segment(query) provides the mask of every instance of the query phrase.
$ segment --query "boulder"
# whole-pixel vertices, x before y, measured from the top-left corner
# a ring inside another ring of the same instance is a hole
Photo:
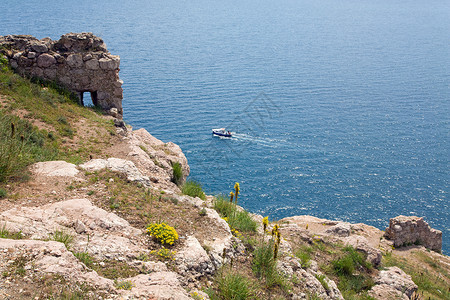
[[[142,184],[146,186],[150,186],[150,179],[142,174],[132,161],[116,158],[109,158],[107,159],[93,159],[79,166],[81,168],[87,171],[93,172],[94,171],[99,171],[103,169],[108,169],[114,172],[117,172],[125,175],[129,181],[133,182],[137,182]]]
[[[39,175],[50,176],[58,176],[75,177],[79,172],[76,165],[62,161],[49,161],[45,162],[39,162],[32,165],[31,168],[32,172]]]
[[[408,275],[399,268],[397,267],[391,267],[386,270],[383,270],[379,272],[378,276],[375,280],[375,285],[369,292],[369,294],[377,299],[410,299],[414,292],[417,291],[417,285],[412,281],[411,276]]]
[[[330,235],[340,237],[346,237],[350,236],[351,232],[351,227],[349,223],[339,223],[326,229],[324,233],[328,235]]]

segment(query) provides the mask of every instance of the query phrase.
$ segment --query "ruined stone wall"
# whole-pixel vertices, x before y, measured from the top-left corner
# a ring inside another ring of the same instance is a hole
[[[106,46],[102,39],[90,33],[69,33],[64,35],[57,41],[52,41],[49,37],[40,40],[28,35],[16,35],[0,36],[0,50],[9,60],[11,66],[19,75],[41,78],[45,80],[55,81],[78,95],[80,99],[80,103],[83,104],[83,92],[90,92],[94,105],[98,106],[112,114],[117,114],[120,118],[123,114],[122,105],[122,82],[119,78],[119,70],[120,60],[119,56],[112,55],[107,51]]]
[[[422,217],[410,216],[399,216],[390,220],[389,227],[385,231],[385,237],[388,239],[393,240],[395,248],[396,247],[412,244],[420,244],[430,249],[440,252],[442,248],[442,232],[432,228],[424,221]]]

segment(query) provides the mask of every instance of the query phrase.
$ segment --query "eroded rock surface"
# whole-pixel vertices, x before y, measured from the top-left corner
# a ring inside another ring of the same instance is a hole
[[[399,268],[397,267],[391,267],[386,270],[380,271],[378,276],[375,280],[375,286],[368,293],[377,299],[410,299],[413,294],[417,289],[417,285],[412,281],[411,276],[408,275]]]
[[[151,185],[150,180],[147,176],[143,175],[139,169],[135,165],[132,161],[116,158],[109,158],[107,159],[93,159],[79,166],[81,169],[92,172],[95,171],[99,171],[105,169],[112,170],[110,171],[121,173],[125,175],[129,181],[133,182],[137,182],[142,184],[148,187]]]
[[[76,165],[62,161],[48,161],[46,162],[38,162],[31,166],[31,169],[35,174],[47,176],[60,176],[75,177],[79,172]]]
[[[134,228],[125,220],[112,213],[106,211],[93,205],[88,199],[74,199],[46,205],[40,207],[19,207],[0,213],[0,223],[11,231],[16,232],[21,231],[24,235],[34,239],[47,239],[57,230],[75,236],[73,248],[82,251],[86,250],[93,255],[101,259],[105,258],[112,259],[123,259],[129,257],[136,257],[143,250],[141,249],[142,243],[140,238],[142,231]]]

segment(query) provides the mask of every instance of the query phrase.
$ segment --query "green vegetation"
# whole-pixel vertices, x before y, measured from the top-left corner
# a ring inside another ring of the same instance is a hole
[[[316,274],[315,276],[316,278],[321,284],[324,288],[325,290],[329,290],[329,288],[328,284],[325,280],[326,276],[322,274]]]
[[[266,286],[270,288],[278,282],[279,282],[279,275],[276,269],[276,261],[273,254],[274,244],[275,244],[273,240],[268,241],[270,242],[261,242],[261,244],[257,246],[254,252],[253,251],[252,269],[257,278],[265,280]]]
[[[214,208],[221,216],[221,217],[225,219],[231,227],[236,229],[242,232],[256,232],[258,224],[252,219],[248,211],[238,209],[238,208],[235,204],[230,202],[222,196],[217,196],[214,202]]]
[[[344,296],[344,298],[349,298],[368,290],[374,285],[374,283],[369,274],[372,267],[370,263],[366,261],[364,255],[356,250],[352,246],[348,246],[343,249],[344,255],[338,259],[331,261],[333,275],[338,276],[338,287]]]
[[[296,251],[295,250],[295,255],[300,259],[302,267],[309,267],[311,263],[311,255],[313,251],[313,248],[310,246],[304,246],[302,247]]]
[[[411,255],[422,263],[411,263],[403,257],[399,257],[394,255],[390,252],[385,255],[382,262],[384,267],[396,266],[400,268],[412,277],[412,279],[418,287],[418,292],[422,294],[422,299],[450,299],[450,292],[449,288],[450,276],[446,268],[442,267],[440,262],[433,259],[421,252],[415,251]],[[426,264],[431,268],[425,268]]]
[[[90,256],[88,252],[78,252],[73,255],[77,258],[89,268],[94,269],[95,263],[95,259],[91,256]]]
[[[117,289],[130,290],[132,289],[133,285],[131,281],[120,281],[116,280],[115,282],[115,286]]]
[[[73,241],[73,237],[70,233],[66,232],[63,230],[56,230],[54,233],[49,236],[49,240],[51,240],[63,243],[68,250],[70,250],[71,245]]]
[[[109,140],[115,133],[113,122],[102,117],[98,111],[79,106],[77,99],[72,93],[52,82],[23,78],[8,68],[7,60],[0,55],[0,106],[0,183],[18,179],[27,179],[26,167],[34,162],[50,160],[64,160],[77,164],[82,162],[90,156],[101,152],[100,144],[108,144]],[[86,127],[92,126],[96,128],[95,135],[88,139],[79,139],[74,145],[72,140],[78,131],[74,126],[82,118]],[[39,129],[31,123],[42,124],[43,129]],[[101,142],[95,137],[102,135]],[[71,139],[71,143],[66,143]]]
[[[13,233],[9,231],[6,227],[6,224],[3,224],[0,228],[0,238],[15,239],[22,239],[22,232],[20,231],[16,233]]]
[[[0,182],[4,182],[12,178],[23,178],[26,173],[24,171],[29,164],[39,161],[50,160],[57,158],[59,153],[57,146],[45,131],[41,131],[31,125],[29,121],[21,119],[15,116],[5,114],[0,109]]]
[[[176,162],[172,164],[173,173],[172,176],[172,183],[173,181],[176,185],[180,185],[182,182],[183,177],[182,168],[181,164],[178,162]]]
[[[243,275],[233,270],[227,268],[222,270],[220,275],[216,277],[215,283],[216,290],[209,289],[208,294],[211,299],[241,300],[250,299],[255,296],[255,292],[252,287],[251,281]]]
[[[5,189],[1,188],[0,189],[0,199],[3,198],[5,198],[7,195],[7,191]]]
[[[197,182],[192,180],[189,180],[185,182],[182,187],[182,193],[189,196],[194,197],[198,197],[203,200],[207,199],[206,198],[205,194],[203,191],[201,184]]]

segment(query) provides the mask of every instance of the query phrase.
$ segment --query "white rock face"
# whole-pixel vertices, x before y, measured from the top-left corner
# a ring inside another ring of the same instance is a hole
[[[190,170],[187,160],[180,147],[172,142],[165,143],[154,137],[144,129],[140,129],[132,132],[129,136],[128,144],[130,148],[127,158],[134,162],[145,174],[155,180],[164,188],[172,190],[177,190],[176,185],[172,183],[173,172],[172,169],[172,165],[177,162],[181,164],[183,176],[182,181],[184,181],[189,174]]]
[[[193,271],[201,276],[205,274],[211,274],[215,271],[215,267],[212,263],[207,253],[203,248],[197,239],[193,236],[187,236],[183,249],[178,252],[175,257],[176,262],[179,268],[184,272]]]
[[[346,237],[350,236],[351,232],[351,227],[349,223],[339,223],[327,229],[326,228],[325,234],[341,237]]]
[[[49,161],[45,162],[39,162],[32,165],[31,168],[32,172],[38,175],[51,176],[60,176],[75,177],[79,172],[76,165],[62,161]]]
[[[150,186],[150,181],[148,177],[143,175],[135,165],[132,161],[116,158],[110,158],[106,159],[93,159],[79,166],[83,169],[87,171],[99,171],[103,169],[108,169],[112,171],[121,173],[127,176],[127,178],[129,181],[141,183],[146,186]]]
[[[125,299],[154,299],[153,297],[159,300],[183,300],[192,299],[182,287],[175,272],[156,272],[148,275],[141,274],[129,279],[133,284],[133,288],[129,291],[121,291],[121,295],[125,297]]]
[[[380,271],[378,276],[375,280],[375,285],[369,292],[369,294],[377,299],[410,299],[412,295],[418,288],[416,284],[412,281],[411,276],[408,275],[399,268],[397,267],[391,267],[386,270]]]
[[[125,220],[112,213],[106,211],[95,206],[87,199],[74,199],[38,207],[28,207],[14,208],[0,214],[0,222],[4,224],[10,231],[16,232],[20,231],[34,239],[45,239],[56,230],[62,230],[74,236],[75,236],[73,248],[82,251],[86,249],[90,253],[99,258],[117,258],[130,257],[137,256],[141,251],[138,241],[142,231],[134,228]]]
[[[0,266],[7,266],[9,262],[13,261],[19,257],[26,257],[27,261],[26,269],[33,269],[37,272],[44,273],[58,274],[71,281],[85,282],[101,290],[110,291],[114,290],[113,281],[99,276],[95,271],[91,271],[85,268],[83,264],[61,243],[52,241],[20,240],[0,239]]]

